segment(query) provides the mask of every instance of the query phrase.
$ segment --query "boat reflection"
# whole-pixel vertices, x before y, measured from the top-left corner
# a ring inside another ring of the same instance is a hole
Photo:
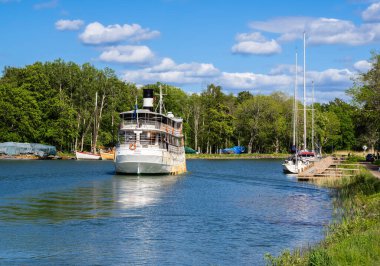
[[[119,209],[124,209],[144,207],[146,206],[153,205],[159,201],[161,196],[165,193],[166,189],[171,187],[178,179],[180,177],[171,175],[158,177],[156,176],[141,176],[135,177],[115,176],[113,180],[113,194],[114,200],[118,205]]]
[[[91,186],[77,187],[70,190],[46,192],[33,196],[7,199],[0,204],[0,221],[35,221],[58,222],[68,220],[88,219],[115,216],[113,217],[128,216],[130,210],[150,206],[156,204],[165,193],[180,177],[167,175],[169,176],[145,176],[139,177],[119,176],[115,176],[111,179],[103,182],[93,182]]]

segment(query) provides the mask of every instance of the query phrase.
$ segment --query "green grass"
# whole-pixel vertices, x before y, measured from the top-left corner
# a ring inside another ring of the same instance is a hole
[[[330,188],[336,188],[334,202],[336,210],[341,211],[342,217],[338,223],[334,223],[330,225],[326,233],[325,239],[315,246],[305,249],[299,249],[292,252],[285,250],[280,256],[276,257],[270,255],[266,255],[267,265],[356,265],[380,265],[380,179],[374,178],[368,171],[364,171],[359,175],[349,179],[342,179],[334,183],[327,183]]]

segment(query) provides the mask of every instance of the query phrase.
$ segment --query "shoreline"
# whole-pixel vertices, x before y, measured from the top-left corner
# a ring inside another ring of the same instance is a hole
[[[264,255],[268,265],[276,266],[279,265],[366,265],[378,265],[380,261],[380,232],[380,182],[379,177],[370,164],[364,163],[360,174],[350,178],[335,180],[326,180],[321,186],[334,190],[334,209],[342,211],[342,218],[337,222],[332,222],[326,227],[326,231],[322,240],[317,244],[307,247],[301,247],[293,250],[285,249],[278,255],[274,256],[270,254]]]
[[[202,159],[219,160],[217,159],[224,160],[245,159],[284,159],[288,158],[291,154],[260,154],[256,153],[248,154],[244,153],[246,154],[186,154],[186,159]]]
[[[289,157],[289,154],[186,154],[186,160],[200,159],[205,160],[246,160],[267,159],[285,159]],[[0,160],[75,160],[75,155],[61,155],[57,154],[59,155],[52,157],[39,157],[35,155],[21,155],[17,156],[5,155],[0,155]]]

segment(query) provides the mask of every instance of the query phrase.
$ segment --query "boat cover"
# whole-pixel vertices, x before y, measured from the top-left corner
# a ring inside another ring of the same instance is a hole
[[[6,142],[4,143],[0,143],[0,154],[13,155],[32,154],[40,156],[40,157],[52,155],[56,155],[56,147],[54,146],[35,143],[24,143],[10,142]]]

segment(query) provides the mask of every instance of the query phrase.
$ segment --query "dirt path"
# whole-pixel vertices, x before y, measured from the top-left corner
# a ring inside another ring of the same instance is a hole
[[[364,163],[360,163],[362,164],[376,177],[380,179],[380,167],[376,165],[366,162],[362,162]]]

